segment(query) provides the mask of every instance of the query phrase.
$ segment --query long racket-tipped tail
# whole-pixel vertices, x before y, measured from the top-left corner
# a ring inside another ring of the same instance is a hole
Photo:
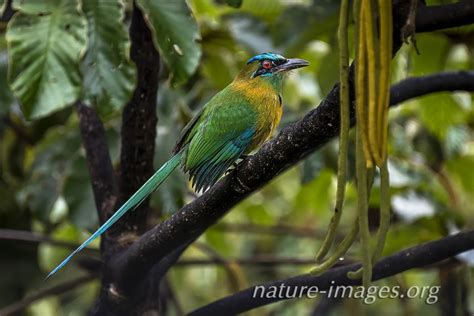
[[[128,211],[135,208],[155,190],[171,173],[180,163],[181,157],[181,152],[179,152],[169,160],[144,183],[116,212],[85,241],[55,268],[47,275],[46,279],[48,279],[66,265],[72,258],[72,257],[83,249],[104,232]]]

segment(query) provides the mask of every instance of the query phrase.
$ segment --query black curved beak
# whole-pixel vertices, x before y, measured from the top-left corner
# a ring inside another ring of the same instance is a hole
[[[309,65],[309,62],[303,59],[295,58],[290,58],[284,63],[278,66],[278,71],[287,71],[299,68],[305,67]]]

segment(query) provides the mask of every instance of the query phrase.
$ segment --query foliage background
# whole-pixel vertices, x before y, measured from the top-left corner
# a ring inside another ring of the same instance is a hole
[[[2,21],[0,43],[0,228],[25,230],[74,243],[83,241],[98,224],[76,113],[70,105],[79,97],[95,107],[103,120],[114,165],[118,164],[121,109],[129,98],[135,84],[135,70],[128,56],[130,41],[127,33],[132,3],[124,3],[123,11],[111,1],[83,1],[81,11],[69,1],[12,1],[20,12],[7,24]],[[234,1],[192,0],[188,3],[196,21],[185,16],[185,2],[137,1],[142,9],[149,12],[164,65],[161,70],[157,104],[158,116],[155,167],[166,160],[181,128],[210,97],[227,85],[249,57],[259,52],[272,51],[309,60],[312,65],[288,77],[283,96],[285,111],[282,126],[298,118],[319,103],[336,81],[338,56],[336,36],[338,0],[278,0]],[[168,274],[169,283],[182,309],[187,311],[250,285],[305,272],[311,265],[284,262],[287,258],[310,262],[329,222],[335,194],[337,142],[333,141],[239,205],[186,251],[181,260]],[[474,118],[473,93],[441,93],[410,101],[390,111],[390,163],[393,219],[385,250],[386,254],[474,226]],[[412,45],[404,45],[393,61],[393,83],[407,77],[447,70],[474,69],[474,30],[472,26],[416,36],[419,56]],[[43,277],[70,251],[44,242],[35,243],[0,241],[0,306],[5,306],[43,287]],[[474,255],[468,254],[453,265],[442,265],[410,271],[376,283],[407,287],[413,285],[439,285],[452,291],[460,291],[469,297],[460,305],[474,307],[474,294],[471,290]],[[46,298],[28,307],[28,315],[84,315],[95,299],[99,284],[95,281],[63,294]],[[157,214],[150,219],[151,226],[194,198],[181,172],[176,172],[153,196],[152,204]],[[442,303],[429,306],[421,300],[380,300],[368,307],[369,313],[410,314],[440,313]],[[305,299],[275,304],[261,309],[257,314],[310,314],[319,301]],[[341,235],[350,222],[355,209],[355,188],[350,181]],[[59,283],[83,272],[72,263],[50,283]],[[348,300],[337,306],[336,312],[361,313],[361,302]],[[192,259],[207,260],[223,257],[230,262],[225,265],[188,263]],[[345,259],[357,260],[358,250],[356,246]],[[274,265],[257,264],[262,258],[279,263]],[[371,208],[379,206],[376,193],[371,200]],[[232,259],[247,259],[251,264],[240,265]],[[169,306],[169,315],[178,314],[175,306]],[[454,278],[460,281],[453,285],[447,281]],[[81,256],[98,256],[93,251]],[[443,1],[426,1],[434,5]],[[46,12],[46,18],[37,14]]]

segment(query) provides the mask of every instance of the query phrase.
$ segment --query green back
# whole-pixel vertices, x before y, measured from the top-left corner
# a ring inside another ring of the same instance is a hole
[[[242,155],[251,143],[256,132],[258,115],[256,109],[241,93],[234,91],[230,85],[214,96],[185,128],[182,133],[175,149],[176,152],[184,150],[182,165],[183,169],[190,174],[191,180],[197,191],[207,188],[217,181],[222,174]]]

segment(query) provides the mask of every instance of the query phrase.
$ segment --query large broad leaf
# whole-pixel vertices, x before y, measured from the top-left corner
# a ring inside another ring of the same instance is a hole
[[[172,84],[179,84],[185,82],[195,71],[199,63],[201,55],[201,51],[200,47],[196,41],[199,37],[198,28],[189,8],[184,0],[156,0],[152,1],[146,0],[137,0],[137,3],[141,9],[149,26],[152,30],[154,35],[154,42],[166,64],[167,64],[172,74]]]
[[[32,14],[45,14],[49,13],[54,10],[54,9],[62,0],[45,0],[41,1],[29,0],[12,0],[12,6],[14,10],[17,10],[23,13]],[[72,3],[75,1],[69,1]]]
[[[130,43],[127,32],[123,23],[123,9],[118,0],[83,0],[82,9],[86,16],[88,23],[88,49],[82,64],[82,68],[84,76],[84,96],[88,103],[97,105],[100,113],[109,112],[115,108],[119,108],[125,104],[129,99],[134,88],[135,76],[135,69],[131,63],[129,57],[129,49]]]
[[[79,62],[86,47],[86,22],[84,17],[80,15],[77,2],[70,0],[46,1],[49,6],[36,7],[24,1],[17,1],[21,2],[20,11],[11,21],[8,26],[7,39],[10,54],[9,77],[11,88],[19,100],[25,116],[29,119],[41,117],[71,104],[79,97],[81,89],[81,78],[79,68]],[[51,5],[55,1],[58,5]],[[21,11],[23,7],[26,11]]]

